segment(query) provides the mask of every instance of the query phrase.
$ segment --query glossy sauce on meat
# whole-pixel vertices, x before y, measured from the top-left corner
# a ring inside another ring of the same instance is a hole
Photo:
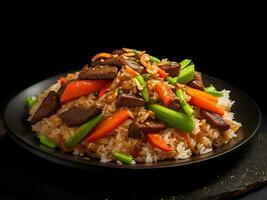
[[[161,131],[165,129],[166,128],[166,124],[161,122],[151,121],[145,121],[144,123],[136,122],[131,123],[129,126],[129,137],[135,138],[139,138],[143,136],[143,134],[152,133],[156,133]]]
[[[141,107],[145,105],[145,100],[144,102],[143,98],[132,95],[123,94],[119,96],[116,101],[116,107]]]

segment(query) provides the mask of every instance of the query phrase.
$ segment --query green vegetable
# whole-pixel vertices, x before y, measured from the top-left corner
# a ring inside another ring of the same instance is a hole
[[[222,97],[223,96],[223,92],[219,91],[211,84],[209,87],[204,88],[204,91],[212,95],[213,96],[218,97]]]
[[[67,148],[71,148],[73,147],[81,141],[85,136],[89,134],[94,127],[103,119],[103,115],[102,113],[80,126],[76,131],[66,142],[66,146]]]
[[[42,134],[41,134],[39,135],[38,136],[38,137],[40,141],[40,143],[50,148],[55,149],[57,146],[58,145],[46,136]]]
[[[150,97],[149,103],[152,104],[156,102],[158,100],[152,97],[151,99]]]
[[[192,60],[186,59],[183,60],[179,63],[181,67],[181,69],[182,69],[188,66],[192,63]]]
[[[133,52],[136,54],[140,54],[142,52],[139,50],[133,49]]]
[[[141,74],[141,75],[146,82],[149,78],[149,74]]]
[[[34,96],[28,96],[26,102],[27,106],[29,110],[37,103],[37,98]]]
[[[167,77],[166,80],[171,84],[175,86],[175,85],[177,81],[177,77],[173,78],[174,77]]]
[[[156,115],[156,117],[168,124],[171,127],[190,133],[194,130],[195,125],[193,120],[192,119],[192,118],[187,115],[170,109],[165,107],[158,104],[151,104],[147,106],[148,109],[153,111]]]
[[[124,153],[118,152],[112,152],[113,157],[118,160],[126,164],[135,164],[135,162],[132,156]]]
[[[195,73],[195,69],[194,64],[192,64],[190,65],[185,68],[181,70],[177,78],[177,81],[182,84],[185,84],[193,80],[194,78]]]
[[[118,95],[119,95],[123,94],[123,90],[122,89],[118,89]]]
[[[136,78],[139,83],[143,89],[142,91],[141,89],[141,93],[145,101],[145,102],[149,102],[149,94],[144,78],[140,75],[139,74]]]
[[[192,115],[194,112],[193,108],[186,102],[183,91],[181,90],[183,89],[177,89],[176,92],[176,94],[179,100],[180,104],[184,111],[188,116],[192,116]]]
[[[157,58],[152,56],[150,56],[150,61],[154,63],[157,63],[161,61]]]

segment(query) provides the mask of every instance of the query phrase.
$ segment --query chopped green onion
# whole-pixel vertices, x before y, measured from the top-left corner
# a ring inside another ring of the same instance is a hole
[[[174,77],[167,77],[166,80],[171,84],[175,86],[175,85],[177,81],[177,77],[173,78]]]
[[[149,74],[141,74],[141,75],[146,82],[149,78]]]
[[[194,64],[192,64],[190,65],[185,68],[181,70],[180,71],[180,72],[177,78],[177,81],[182,84],[185,84],[193,80],[194,78],[195,73],[195,69]]]
[[[57,146],[57,144],[51,140],[51,139],[46,136],[42,134],[41,134],[39,135],[38,136],[38,137],[40,141],[40,143],[50,148],[55,149]]]
[[[183,89],[177,89],[176,92],[176,94],[179,100],[180,104],[184,111],[188,116],[192,116],[192,115],[194,112],[193,108],[186,102],[183,91],[181,90]]]
[[[76,131],[66,142],[66,146],[67,148],[71,148],[73,147],[81,141],[85,136],[89,134],[94,127],[103,119],[103,115],[102,113],[80,126]]]
[[[192,63],[192,60],[186,59],[183,60],[179,63],[181,67],[181,69],[182,69],[188,66]]]
[[[135,164],[135,162],[132,156],[125,153],[117,152],[112,152],[113,157],[119,161],[120,161],[126,164]]]
[[[150,56],[150,61],[154,63],[157,63],[161,61],[157,58],[153,56]]]
[[[119,95],[123,94],[123,90],[122,89],[118,89],[118,95]]]
[[[142,88],[141,93],[145,101],[145,102],[149,102],[149,93],[147,88],[146,83],[144,79],[141,75],[138,75],[136,78],[136,79],[139,83],[140,85],[143,89]]]
[[[156,115],[156,117],[163,121],[171,127],[190,133],[194,130],[195,125],[193,120],[192,119],[192,118],[187,115],[173,110],[165,107],[158,104],[150,104],[146,106],[148,109],[153,111]]]
[[[34,96],[28,96],[26,102],[27,106],[29,110],[37,103],[37,98]]]
[[[222,97],[223,96],[223,92],[219,91],[211,84],[209,87],[204,88],[204,91],[212,95],[213,96],[218,97]]]

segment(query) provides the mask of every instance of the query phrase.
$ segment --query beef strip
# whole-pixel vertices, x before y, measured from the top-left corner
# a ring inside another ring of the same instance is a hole
[[[108,79],[113,79],[117,76],[117,72],[118,70],[116,66],[100,66],[96,67],[87,69],[81,71],[79,75],[79,79],[84,80],[91,80]]]
[[[43,119],[43,118],[48,117],[56,113],[57,110],[60,106],[60,101],[58,96],[55,91],[50,91],[46,97],[43,100],[40,106],[35,113],[31,120],[31,123],[34,124],[38,122]]]
[[[188,86],[201,90],[205,89],[204,88],[204,85],[201,72],[196,71],[195,74],[194,80],[192,80],[192,81],[188,83]]]
[[[201,116],[206,119],[209,124],[214,128],[216,128],[220,130],[221,131],[225,131],[229,129],[230,127],[230,125],[226,123],[224,119],[219,115],[215,113],[209,112],[205,110],[202,110],[201,108],[200,112]]]
[[[135,138],[139,138],[143,136],[143,134],[152,133],[160,132],[166,128],[166,126],[165,124],[161,122],[151,121],[145,121],[144,123],[136,122],[131,123],[129,126],[129,137]]]
[[[123,94],[119,96],[116,101],[116,107],[141,107],[145,105],[145,101],[140,97],[135,96],[133,95]]]
[[[102,62],[100,61],[98,61],[91,63],[91,67],[93,67],[103,65],[115,66],[119,68],[121,68],[124,64],[125,59],[124,58],[123,56],[119,56],[117,57],[106,59]]]
[[[180,64],[178,63],[174,65],[169,64],[171,65],[164,65],[160,67],[162,69],[170,75],[168,76],[176,77],[174,76],[178,76],[180,69]]]
[[[78,126],[84,123],[90,119],[94,117],[102,112],[102,109],[98,107],[94,106],[89,107],[91,108],[78,107],[74,107],[64,112],[59,114],[59,116],[63,122],[67,124],[68,127]]]
[[[128,66],[136,71],[139,71],[137,72],[142,73],[144,71],[144,67],[140,64],[137,62],[133,60],[124,59],[123,62],[124,65],[128,65]]]

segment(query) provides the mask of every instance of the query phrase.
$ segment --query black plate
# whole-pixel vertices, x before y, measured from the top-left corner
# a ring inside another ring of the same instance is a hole
[[[196,156],[183,160],[179,160],[161,161],[157,163],[151,164],[121,165],[114,163],[101,163],[96,159],[85,160],[79,157],[69,154],[63,153],[57,150],[51,150],[39,144],[39,143],[26,120],[27,116],[27,111],[25,105],[25,99],[31,95],[37,95],[44,90],[50,85],[56,81],[59,76],[52,77],[38,83],[28,88],[21,92],[10,101],[7,106],[4,115],[5,126],[9,129],[9,135],[20,145],[36,155],[46,159],[63,165],[83,169],[92,169],[93,167],[104,168],[102,167],[113,168],[136,169],[169,168],[187,165],[215,158],[221,156],[230,152],[245,144],[257,131],[261,122],[261,113],[258,107],[254,101],[244,93],[238,89],[222,81],[204,74],[204,80],[206,84],[212,83],[216,87],[219,89],[228,89],[232,91],[230,95],[232,100],[236,102],[232,108],[232,110],[235,114],[236,120],[242,123],[243,126],[237,132],[238,137],[232,140],[227,144],[207,154]]]

